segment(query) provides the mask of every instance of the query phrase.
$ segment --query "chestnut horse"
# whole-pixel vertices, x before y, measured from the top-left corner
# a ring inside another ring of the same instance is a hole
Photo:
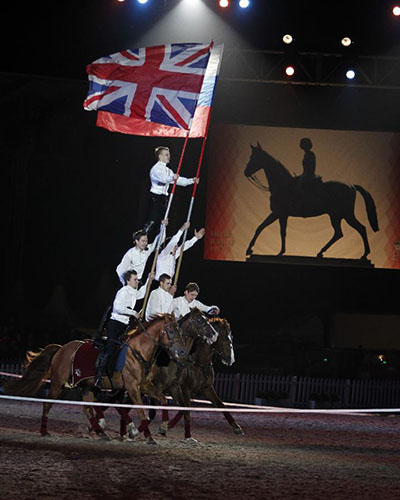
[[[125,364],[121,372],[114,373],[112,381],[114,389],[126,389],[132,402],[139,405],[143,404],[141,397],[141,384],[154,359],[154,355],[158,346],[163,346],[172,360],[182,361],[187,354],[181,334],[180,328],[173,316],[164,314],[143,325],[128,332],[126,343],[128,347]],[[28,363],[23,378],[7,386],[7,393],[26,396],[34,396],[43,383],[43,379],[50,378],[51,384],[50,388],[49,399],[57,399],[66,385],[70,380],[73,358],[82,341],[72,341],[63,346],[52,344],[37,353],[29,352],[27,356]],[[144,409],[138,408],[137,412],[141,421],[138,431],[142,431],[150,444],[156,443],[152,437]],[[40,433],[48,436],[47,427],[48,415],[53,403],[44,403]],[[92,407],[86,405],[84,412],[96,432],[104,433],[93,414]],[[79,386],[89,388],[93,387],[94,377],[80,381]],[[89,391],[83,397],[84,401],[90,402],[95,400],[94,392]],[[112,386],[106,377],[103,381],[103,387]]]
[[[163,391],[172,387],[176,400],[183,402],[183,398],[180,392],[179,384],[177,384],[177,374],[181,371],[182,367],[179,363],[171,362],[169,358],[162,348],[157,356],[157,360],[153,365],[150,373],[143,382],[141,387],[142,393],[161,402],[161,404],[167,404]],[[213,327],[207,315],[203,313],[197,308],[192,308],[190,312],[178,321],[182,331],[182,336],[186,350],[190,352],[195,339],[201,339],[203,342],[211,344],[217,340],[218,333]],[[128,411],[121,412],[122,409],[117,409],[121,416],[120,431],[121,437],[126,436],[131,439],[137,434],[137,430],[128,414]],[[101,428],[105,430],[105,422],[104,411],[108,408],[96,406],[94,409],[96,413],[96,417]],[[153,385],[153,378],[160,368],[160,365],[169,366],[167,377],[161,380],[158,376],[156,386]],[[163,425],[166,427],[168,423],[168,412],[163,410]],[[154,418],[156,411],[152,409],[149,412],[150,421]]]

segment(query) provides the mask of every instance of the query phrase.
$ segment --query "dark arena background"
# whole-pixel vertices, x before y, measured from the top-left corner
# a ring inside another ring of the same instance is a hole
[[[0,325],[0,372],[21,373],[26,351],[91,337],[120,286],[115,269],[132,242],[132,233],[144,225],[148,208],[149,175],[157,145],[169,146],[175,171],[185,139],[126,135],[96,127],[96,114],[82,109],[89,88],[85,67],[96,59],[128,48],[190,42],[225,44],[199,183],[189,234],[205,226],[206,236],[183,256],[176,297],[181,295],[188,281],[198,282],[202,303],[217,304],[232,328],[236,361],[230,368],[215,360],[216,388],[224,402],[283,408],[281,413],[236,414],[245,429],[245,436],[234,435],[218,414],[195,413],[194,433],[199,442],[193,446],[181,441],[181,428],[159,440],[160,447],[147,447],[146,442],[118,442],[119,418],[110,409],[111,443],[88,436],[84,414],[76,407],[55,405],[52,438],[39,436],[40,404],[0,399],[0,451],[4,472],[0,477],[0,499],[57,498],[220,498],[295,499],[400,498],[399,466],[400,332],[399,293],[400,261],[400,17],[393,13],[395,2],[380,0],[329,3],[316,1],[252,0],[243,9],[236,0],[223,7],[218,0],[77,0],[62,2],[3,4],[3,53],[0,77],[1,99],[1,133],[2,295]],[[321,255],[317,255],[336,232],[332,212],[309,218],[309,203],[325,200],[317,180],[307,187],[300,179],[301,211],[288,218],[284,253],[278,217],[250,244],[257,227],[273,210],[274,186],[261,168],[252,179],[244,175],[253,151],[261,150],[299,179],[304,152],[298,145],[303,138],[310,138],[316,158],[316,175],[327,181],[360,186],[370,194],[376,208],[379,231],[372,228],[361,191],[357,191],[354,216],[365,228],[370,251],[366,256],[362,235],[343,219],[343,236]],[[185,221],[191,190],[178,187],[172,204],[167,232],[171,237]],[[203,139],[189,139],[181,175],[194,177]],[[366,409],[363,414],[335,414],[342,409]],[[287,409],[322,410],[326,413],[289,413]],[[293,36],[292,44],[283,43],[284,34]],[[284,72],[292,65],[292,77]],[[340,43],[347,36],[350,46]],[[345,75],[352,68],[354,79]]]

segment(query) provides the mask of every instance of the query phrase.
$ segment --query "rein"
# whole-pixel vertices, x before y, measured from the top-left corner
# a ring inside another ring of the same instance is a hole
[[[125,343],[132,353],[135,358],[145,367],[145,371],[146,377],[150,371],[151,367],[154,363],[156,357],[157,349],[155,348],[153,352],[152,358],[150,361],[146,361],[140,353],[130,345],[127,340]],[[165,349],[169,350],[170,346],[168,345],[166,346],[159,341],[154,340],[148,332],[147,330],[139,319],[137,319],[140,327],[141,327],[142,331],[138,333],[137,332],[132,336],[137,336],[143,332],[147,338],[151,340],[156,348],[162,345]],[[164,323],[164,326],[160,334],[160,340],[166,334],[169,342],[170,340],[167,330]]]
[[[270,191],[270,187],[266,185],[265,185],[257,178],[256,174],[253,174],[247,177],[247,178],[250,182],[252,184],[257,188],[263,191]]]

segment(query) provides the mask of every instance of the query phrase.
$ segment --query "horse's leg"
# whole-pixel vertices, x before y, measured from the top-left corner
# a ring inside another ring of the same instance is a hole
[[[163,409],[162,412],[162,421],[160,425],[157,433],[165,437],[167,433],[169,424],[169,413],[167,409]],[[161,405],[167,407],[168,404],[167,399],[164,394],[161,394],[159,400]]]
[[[53,371],[50,377],[51,381],[50,389],[48,399],[57,399],[60,395],[62,391],[64,384],[64,377],[60,374],[54,371]],[[53,404],[51,403],[43,403],[43,408],[41,421],[40,434],[43,436],[47,436],[51,435],[47,431],[48,415]]]
[[[121,418],[120,423],[120,436],[122,437],[128,434],[128,439],[132,439],[137,436],[139,432],[134,423],[129,415],[129,411],[124,408],[115,408],[119,414]]]
[[[344,218],[348,224],[352,227],[361,235],[364,245],[364,253],[361,258],[365,258],[369,255],[370,251],[370,249],[368,241],[367,234],[365,226],[358,221],[353,212],[352,214],[344,217]]]
[[[146,411],[142,408],[137,408],[137,413],[141,422],[138,428],[138,432],[143,432],[144,436],[147,440],[148,444],[156,444],[156,442],[152,436],[149,427],[149,422],[146,416]],[[140,392],[139,384],[131,385],[127,388],[129,396],[134,404],[143,405]]]
[[[252,249],[259,235],[267,226],[271,224],[276,220],[278,219],[278,216],[273,213],[271,213],[257,228],[253,237],[249,244],[249,245],[246,251],[246,255],[251,255],[252,253]]]
[[[96,418],[101,428],[104,430],[106,425],[105,422],[105,417],[104,412],[109,408],[107,407],[101,407],[97,406],[93,408],[96,414]]]
[[[215,391],[214,386],[210,385],[203,391],[203,395],[216,407],[224,408],[225,406],[224,404]],[[225,418],[233,429],[235,434],[244,435],[244,432],[240,425],[238,424],[229,412],[222,412]]]
[[[190,411],[184,411],[184,429],[185,441],[193,443],[197,443],[196,439],[192,437],[191,432],[191,415]],[[184,390],[186,389],[182,388],[183,402],[183,406],[190,407],[191,399],[191,395],[189,390]]]
[[[280,225],[281,245],[281,249],[278,255],[282,255],[285,253],[286,249],[285,242],[286,244],[286,237],[287,221],[287,217],[280,217],[279,220]]]
[[[332,237],[325,246],[321,249],[317,255],[318,259],[323,257],[323,253],[329,248],[337,241],[343,237],[343,233],[341,228],[341,224],[342,216],[330,215],[331,224],[332,224],[334,231],[334,233]]]
[[[103,437],[107,439],[111,438],[105,433],[103,429],[99,424],[92,406],[84,405],[82,408],[84,413],[88,420],[90,424],[89,432],[93,429],[97,435]],[[86,402],[94,402],[96,399],[93,393],[90,391],[83,396],[82,400]]]

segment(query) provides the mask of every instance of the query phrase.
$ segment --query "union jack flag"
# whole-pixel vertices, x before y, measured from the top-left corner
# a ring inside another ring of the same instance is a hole
[[[89,91],[83,106],[87,110],[99,110],[184,129],[189,129],[196,107],[208,62],[212,45],[188,43],[189,44],[170,44],[122,51],[96,60],[86,68],[89,79]]]

